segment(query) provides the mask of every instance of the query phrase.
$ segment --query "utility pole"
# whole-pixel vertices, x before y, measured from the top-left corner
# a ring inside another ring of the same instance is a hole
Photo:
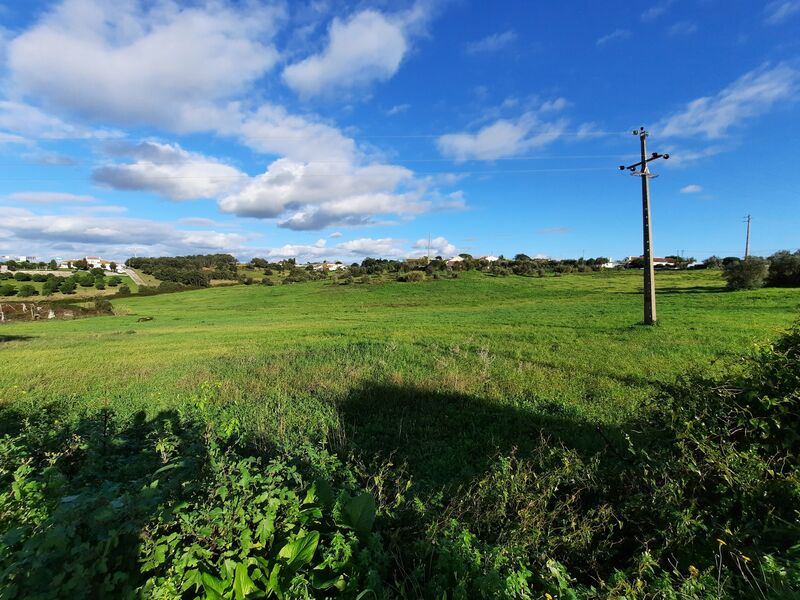
[[[746,232],[746,242],[745,253],[744,257],[746,260],[749,256],[750,233],[751,223],[751,215],[748,214],[745,219],[747,225]]]
[[[429,236],[427,250],[427,262],[430,263],[431,245],[431,235],[429,232]]]
[[[648,163],[659,158],[669,159],[669,154],[652,153],[651,157],[647,158],[646,140],[649,134],[643,127],[638,130],[634,130],[631,134],[639,136],[641,157],[640,162],[627,166],[622,165],[618,168],[622,171],[628,169],[632,175],[641,177],[642,187],[643,230],[644,278],[644,324],[653,325],[657,322],[652,242],[651,214],[649,192],[649,179],[654,176],[649,173]]]

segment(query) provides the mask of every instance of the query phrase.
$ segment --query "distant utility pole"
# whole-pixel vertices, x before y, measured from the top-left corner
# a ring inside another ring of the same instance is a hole
[[[429,232],[429,236],[427,248],[427,262],[430,263],[431,247],[431,235]]]
[[[622,171],[628,169],[632,175],[641,177],[642,187],[643,227],[644,273],[644,324],[653,325],[657,321],[652,248],[652,237],[651,216],[649,192],[649,179],[656,176],[649,174],[648,163],[659,158],[669,159],[669,154],[653,153],[648,159],[646,147],[646,140],[649,134],[644,127],[640,127],[639,131],[635,130],[631,134],[639,136],[640,142],[641,158],[640,162],[627,166],[622,165],[618,168]]]
[[[745,218],[745,221],[747,225],[746,230],[746,240],[745,253],[744,257],[746,260],[749,256],[750,235],[751,221],[751,215],[748,214]]]

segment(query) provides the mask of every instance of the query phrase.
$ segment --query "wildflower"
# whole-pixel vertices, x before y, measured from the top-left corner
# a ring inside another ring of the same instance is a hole
[[[721,547],[722,546],[727,545],[727,544],[728,543],[723,540],[718,538],[717,541]]]
[[[746,562],[750,562],[752,560],[748,556],[741,554],[741,558]]]
[[[689,572],[691,577],[695,578],[699,576],[699,571],[694,565],[690,565],[689,568]]]
[[[553,596],[551,594],[547,593],[545,593],[545,596],[546,600],[553,600]]]

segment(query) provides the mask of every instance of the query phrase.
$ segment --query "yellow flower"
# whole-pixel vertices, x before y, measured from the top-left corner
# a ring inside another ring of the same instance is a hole
[[[742,554],[741,557],[745,562],[750,562],[751,560],[752,559],[747,556]]]
[[[545,596],[546,600],[553,600],[553,596],[551,594],[547,593],[545,593]]]
[[[717,541],[721,547],[728,544],[723,540],[718,538]]]
[[[699,571],[694,565],[690,565],[689,568],[689,572],[691,576],[691,577],[695,578],[699,576]]]

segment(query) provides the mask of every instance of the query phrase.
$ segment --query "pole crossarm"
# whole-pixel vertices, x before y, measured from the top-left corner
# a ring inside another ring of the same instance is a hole
[[[628,166],[620,165],[619,168],[622,171],[627,170],[634,171],[638,168],[650,162],[660,158],[669,159],[670,155],[667,153],[663,154],[657,153],[652,153],[651,157],[647,158],[644,162],[641,161],[634,164]]]

